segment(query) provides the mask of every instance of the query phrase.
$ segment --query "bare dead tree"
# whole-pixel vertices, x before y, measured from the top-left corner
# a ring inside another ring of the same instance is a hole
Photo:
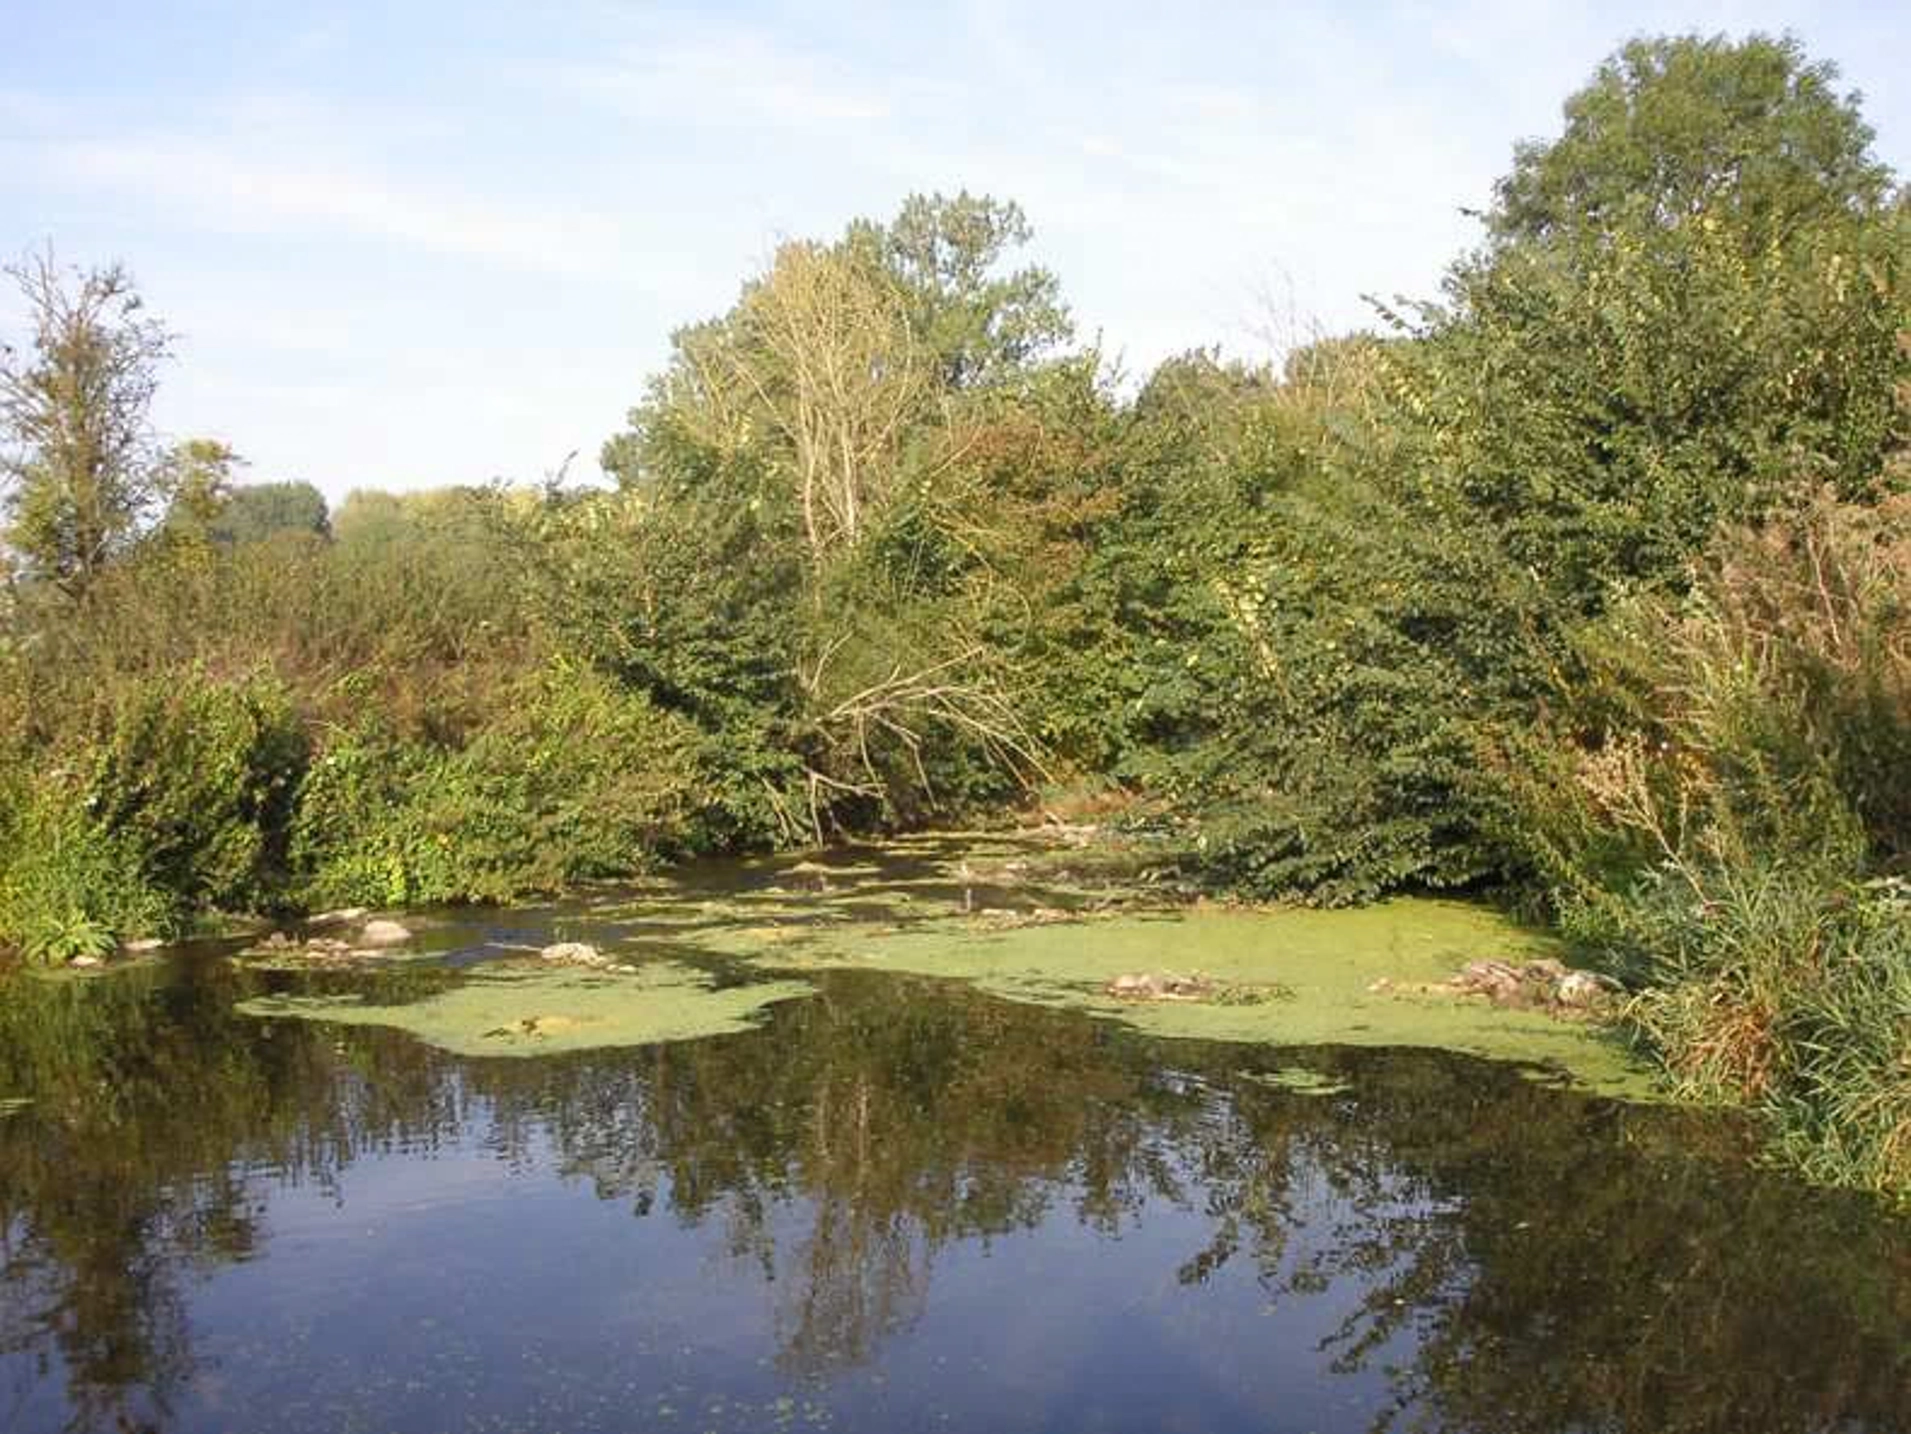
[[[706,439],[725,449],[741,449],[765,428],[779,441],[770,450],[789,479],[815,565],[857,539],[898,479],[903,439],[934,389],[933,373],[913,336],[897,296],[843,253],[816,244],[789,243],[779,249],[769,269],[745,296],[736,322],[707,330],[686,342],[683,350],[694,402],[680,405],[679,412],[693,417]]]

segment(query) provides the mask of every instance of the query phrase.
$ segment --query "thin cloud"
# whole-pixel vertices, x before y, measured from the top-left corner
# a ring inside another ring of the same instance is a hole
[[[524,209],[431,190],[369,170],[336,163],[302,163],[246,152],[211,139],[118,137],[112,139],[59,141],[35,147],[30,158],[50,183],[129,195],[196,226],[228,233],[327,232],[392,243],[428,253],[472,259],[563,277],[612,281],[617,277],[618,227],[601,217],[573,209],[555,213],[526,213]]]
[[[701,126],[754,127],[766,122],[787,126],[818,127],[865,124],[889,118],[895,110],[891,98],[879,88],[854,79],[840,68],[753,30],[735,30],[619,44],[607,58],[543,67],[541,77],[561,92],[635,115],[671,119],[679,124],[692,115]]]
[[[1801,28],[1809,51],[1847,62],[1888,160],[1904,164],[1907,111],[1889,82],[1904,39],[1880,6],[1837,0],[1698,0],[1592,8],[1518,0],[1157,7],[957,0],[940,10],[855,4],[686,6],[586,0],[506,13],[425,0],[414,6],[332,12],[317,31],[303,13],[249,28],[200,10],[104,54],[73,7],[32,6],[24,44],[0,54],[0,167],[14,232],[0,236],[0,259],[50,236],[71,259],[125,258],[191,345],[160,399],[177,432],[225,432],[267,472],[309,473],[328,485],[538,473],[572,447],[592,454],[661,362],[676,324],[724,309],[773,235],[835,235],[852,216],[886,217],[908,192],[968,188],[1020,201],[1037,231],[1030,258],[1057,271],[1082,328],[1142,372],[1160,357],[1220,338],[1278,349],[1264,329],[1338,329],[1372,322],[1361,293],[1437,295],[1443,265],[1478,236],[1460,207],[1485,203],[1517,137],[1557,132],[1560,102],[1614,45],[1638,30]],[[15,328],[0,284],[0,333]]]

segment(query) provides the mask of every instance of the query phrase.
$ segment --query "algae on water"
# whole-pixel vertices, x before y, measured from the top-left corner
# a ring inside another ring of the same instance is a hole
[[[981,839],[924,838],[808,862],[780,858],[715,866],[577,903],[516,913],[511,941],[536,945],[557,928],[639,963],[637,973],[526,971],[514,963],[476,966],[459,986],[413,1003],[277,998],[247,1003],[254,1012],[403,1027],[446,1049],[474,1054],[525,1054],[678,1039],[738,1029],[770,1002],[808,992],[794,981],[720,989],[682,959],[800,976],[802,970],[847,967],[960,979],[1007,999],[1080,1009],[1156,1034],[1290,1046],[1339,1045],[1436,1047],[1544,1066],[1586,1086],[1617,1094],[1647,1095],[1650,1076],[1606,1031],[1447,995],[1370,989],[1383,977],[1398,987],[1437,986],[1477,959],[1523,960],[1555,954],[1554,943],[1481,907],[1455,901],[1400,899],[1357,910],[1164,908],[1161,891],[1144,880],[1146,850],[1103,860],[1035,836]],[[1124,1001],[1107,989],[1117,975],[1165,971],[1200,975],[1215,997],[1173,1001]],[[505,940],[493,931],[470,952]]]
[[[1553,942],[1485,909],[1460,902],[1414,898],[1352,910],[1197,910],[985,929],[972,922],[942,922],[846,941],[832,932],[797,948],[757,949],[758,960],[794,968],[851,966],[964,979],[1005,998],[1073,1008],[1118,1018],[1152,1034],[1275,1044],[1433,1047],[1557,1067],[1580,1083],[1610,1093],[1643,1096],[1650,1092],[1649,1072],[1599,1028],[1447,996],[1373,992],[1375,980],[1433,984],[1449,979],[1469,961],[1490,957],[1527,959],[1554,953]],[[1128,1002],[1107,994],[1106,985],[1121,973],[1162,969],[1199,972],[1223,987],[1279,986],[1292,997],[1260,1003]]]
[[[586,1049],[680,1041],[748,1029],[752,1019],[771,1003],[809,995],[813,987],[790,979],[717,987],[709,974],[674,962],[653,960],[628,973],[499,965],[474,969],[459,984],[419,1000],[384,1004],[358,996],[262,996],[241,1003],[239,1010],[256,1017],[311,1019],[339,1024],[395,1027],[453,1054],[527,1056]]]

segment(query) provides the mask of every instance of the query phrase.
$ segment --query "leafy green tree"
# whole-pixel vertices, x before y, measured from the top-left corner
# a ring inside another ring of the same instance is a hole
[[[1426,307],[1408,328],[1421,342],[1395,351],[1395,389],[1408,424],[1429,439],[1420,462],[1441,474],[1460,521],[1500,544],[1509,565],[1536,572],[1562,608],[1596,612],[1613,583],[1672,584],[1721,523],[1758,517],[1803,479],[1829,480],[1849,495],[1869,486],[1901,432],[1891,393],[1905,366],[1897,338],[1906,321],[1904,221],[1853,101],[1835,95],[1830,65],[1806,65],[1794,44],[1753,37],[1740,43],[1692,38],[1634,42],[1567,103],[1565,135],[1523,148],[1487,222],[1490,246],[1453,268],[1446,307]]]
[[[229,545],[260,541],[278,533],[296,533],[329,537],[331,531],[327,503],[317,488],[308,482],[281,482],[232,486],[208,526],[208,534],[214,541]]]
[[[934,791],[975,790],[978,767],[1027,765],[1034,757],[1011,694],[1013,657],[995,620],[1001,555],[1018,547],[1005,516],[1003,447],[1032,431],[1010,411],[1037,407],[1044,366],[1036,357],[1067,333],[1053,277],[1036,268],[1001,276],[1002,261],[1029,233],[1016,207],[968,196],[913,198],[893,224],[855,223],[839,243],[786,243],[725,316],[678,331],[671,361],[602,460],[634,505],[615,514],[654,574],[676,570],[684,553],[729,553],[697,582],[627,579],[629,621],[596,624],[600,631],[699,633],[677,653],[640,657],[661,706],[689,700],[711,712],[715,693],[775,690],[775,704],[730,730],[740,755],[778,749],[795,757],[801,789],[781,796],[788,832],[820,835],[838,810],[893,819]],[[800,575],[793,587],[762,590],[795,559]],[[960,751],[987,755],[952,767],[941,760]],[[620,642],[626,652],[663,652],[652,642]],[[779,675],[762,671],[763,653],[781,654]]]
[[[161,323],[147,316],[130,277],[121,267],[64,272],[48,250],[4,271],[19,288],[31,323],[30,354],[0,349],[0,514],[5,517],[4,539],[27,576],[48,580],[70,594],[79,594],[136,535],[160,496],[163,466],[155,454],[148,418],[160,362],[170,353],[171,335]]]
[[[1404,563],[1401,544],[1427,538],[1366,475],[1394,462],[1392,439],[1375,426],[1375,345],[1348,341],[1299,357],[1286,374],[1194,355],[1164,363],[1133,402],[1115,484],[1121,506],[1099,525],[1090,558],[1063,596],[1055,626],[1073,636],[1047,658],[1055,721],[1097,764],[1157,803],[1183,828],[1205,879],[1261,894],[1341,904],[1407,885],[1460,885],[1490,870],[1494,855],[1457,796],[1473,765],[1470,720],[1481,694],[1472,667],[1495,659],[1449,641],[1455,618],[1482,600],[1479,557],[1447,552],[1420,571]]]
[[[1404,884],[1456,885],[1509,869],[1496,766],[1505,742],[1559,702],[1579,659],[1574,635],[1626,585],[1676,587],[1719,524],[1765,512],[1815,475],[1852,494],[1868,490],[1897,434],[1890,404],[1903,312],[1902,233],[1855,113],[1786,45],[1657,41],[1630,47],[1570,107],[1567,137],[1523,150],[1484,249],[1454,267],[1446,307],[1423,308],[1396,339],[1329,340],[1296,352],[1280,374],[1193,356],[1166,363],[1137,396],[1117,487],[1122,495],[1068,604],[1078,640],[1052,663],[1061,685],[1100,695],[1083,714],[1057,691],[1048,710],[1083,749],[1186,821],[1209,877],[1258,891],[1323,900],[1361,899]],[[1838,135],[1843,157],[1790,163],[1798,132]],[[1669,123],[1680,115],[1739,166],[1701,175],[1705,147]],[[1769,191],[1755,202],[1731,182],[1742,171]],[[1719,96],[1768,96],[1734,108]],[[1775,56],[1792,79],[1772,84]],[[1549,195],[1559,215],[1534,218]]]
[[[164,485],[170,499],[164,528],[174,534],[210,537],[213,524],[232,495],[232,474],[244,462],[235,451],[221,441],[210,439],[190,439],[176,445],[164,456]]]
[[[962,191],[950,198],[940,194],[910,196],[888,225],[859,221],[851,225],[843,246],[877,268],[900,288],[913,333],[935,358],[948,390],[972,389],[1011,379],[1071,337],[1072,327],[1055,274],[1034,264],[1002,273],[1005,256],[1029,243],[1034,233],[1019,205]]]
[[[1668,230],[1709,217],[1751,241],[1785,237],[1805,226],[1876,211],[1892,192],[1892,175],[1868,152],[1874,134],[1860,116],[1856,94],[1839,95],[1834,65],[1808,62],[1796,39],[1754,35],[1736,43],[1724,37],[1635,38],[1602,64],[1591,82],[1565,102],[1565,130],[1556,140],[1523,142],[1516,150],[1514,170],[1498,184],[1496,208],[1487,216],[1488,231],[1499,243],[1564,241],[1577,234],[1607,237],[1645,222]]]
[[[930,370],[908,327],[898,295],[840,249],[795,241],[780,247],[768,271],[747,286],[735,310],[725,320],[685,330],[677,336],[675,362],[658,387],[670,421],[721,461],[763,472],[780,490],[773,496],[798,514],[812,561],[820,565],[841,547],[854,545],[901,478],[903,449],[930,396]]]

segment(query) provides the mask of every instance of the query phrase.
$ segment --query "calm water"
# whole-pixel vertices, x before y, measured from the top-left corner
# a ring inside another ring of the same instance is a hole
[[[1742,1136],[1714,1119],[1609,1104],[1533,1081],[1512,1068],[1426,1052],[1288,1051],[1149,1039],[1073,1013],[1007,1004],[952,984],[858,972],[821,974],[815,997],[773,1007],[760,1030],[679,1044],[528,1059],[457,1059],[394,1031],[253,1020],[232,1009],[244,996],[344,979],[257,971],[197,957],[104,981],[0,987],[0,1327],[0,1429],[219,1431],[1371,1431],[1911,1430],[1911,1242],[1905,1225],[1744,1164]],[[1326,1093],[1291,1088],[1297,1066],[1329,1082]]]

